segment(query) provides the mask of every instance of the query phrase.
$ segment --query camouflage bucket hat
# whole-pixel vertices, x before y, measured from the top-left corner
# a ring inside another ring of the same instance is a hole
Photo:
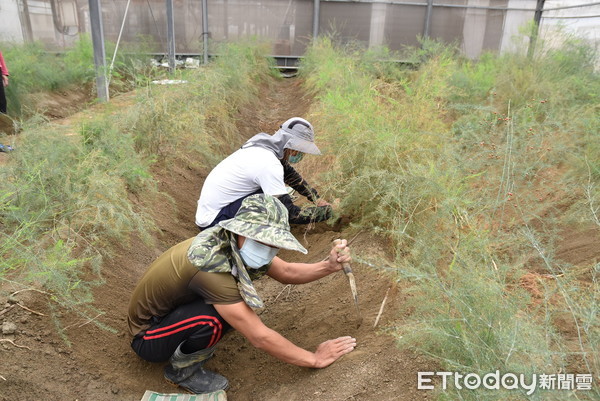
[[[291,233],[288,218],[288,212],[284,205],[277,199],[270,195],[262,194],[258,194],[247,197],[242,203],[240,208],[234,218],[219,222],[219,226],[236,234],[241,235],[277,248],[299,251],[305,254],[308,252],[297,240]]]

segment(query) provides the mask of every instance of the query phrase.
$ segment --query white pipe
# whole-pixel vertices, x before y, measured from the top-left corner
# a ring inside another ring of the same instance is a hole
[[[115,60],[116,58],[117,52],[121,38],[125,23],[128,12],[129,7],[131,0],[128,0],[125,11],[120,30],[116,44],[112,60],[109,68],[108,81],[109,85],[110,83]]]

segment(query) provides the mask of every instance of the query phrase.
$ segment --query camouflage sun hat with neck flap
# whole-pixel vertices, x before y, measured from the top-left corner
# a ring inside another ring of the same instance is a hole
[[[253,280],[266,273],[270,265],[265,266],[260,269],[247,269],[239,252],[236,234],[241,235],[272,246],[283,249],[295,250],[304,253],[308,252],[290,232],[287,209],[279,200],[269,195],[259,194],[247,197],[242,203],[240,208],[234,218],[220,222],[218,226],[204,230],[196,236],[189,248],[187,254],[189,261],[201,271],[220,273],[230,273],[235,277],[240,294],[248,306],[255,308],[262,308],[264,304],[253,284]]]
[[[234,218],[219,222],[219,226],[234,233],[260,242],[277,248],[298,251],[305,254],[308,252],[291,233],[288,218],[288,212],[284,205],[277,199],[270,195],[262,194],[258,194],[247,197],[242,203],[240,208]]]

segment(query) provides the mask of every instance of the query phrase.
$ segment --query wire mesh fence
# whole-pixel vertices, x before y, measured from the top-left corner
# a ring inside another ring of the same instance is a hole
[[[430,37],[451,43],[457,43],[468,57],[476,57],[485,51],[509,51],[516,45],[514,40],[522,26],[534,20],[536,9],[541,12],[541,34],[551,34],[559,28],[572,30],[597,42],[600,35],[600,2],[584,0],[429,0],[378,1],[310,0],[208,0],[204,2],[190,0],[100,0],[101,16],[105,40],[127,44],[142,44],[147,51],[159,54],[167,52],[167,2],[172,1],[173,7],[175,52],[179,55],[201,54],[205,51],[204,36],[209,38],[207,52],[212,52],[216,44],[250,36],[257,36],[271,41],[273,55],[300,57],[314,35],[332,35],[342,42],[358,42],[370,46],[385,45],[394,50],[416,45],[420,36]],[[59,50],[70,47],[80,34],[91,32],[89,4],[87,0],[0,0],[0,12],[4,23],[0,25],[0,39],[7,41],[42,41],[48,48]],[[204,21],[203,11],[208,15]]]

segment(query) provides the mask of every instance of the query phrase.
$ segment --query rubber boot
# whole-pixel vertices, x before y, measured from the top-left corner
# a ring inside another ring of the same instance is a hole
[[[170,359],[170,364],[165,367],[164,376],[166,380],[187,390],[195,394],[211,393],[220,390],[226,390],[229,386],[228,380],[223,376],[209,370],[203,368],[204,363],[214,354],[214,347],[198,351],[191,354],[184,354],[181,350],[181,344],[173,354]]]

